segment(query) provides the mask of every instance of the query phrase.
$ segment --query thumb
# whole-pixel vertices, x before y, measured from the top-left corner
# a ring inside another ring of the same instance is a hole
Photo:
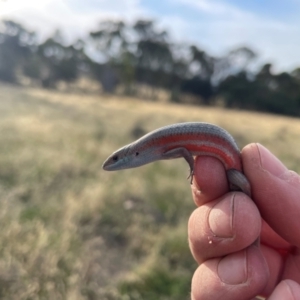
[[[292,171],[290,171],[268,150],[259,144],[250,144],[243,149],[242,154],[244,172],[251,184],[253,198],[259,209],[263,219],[283,238],[293,245],[300,247],[300,236],[299,232],[300,224],[300,179],[299,175]]]

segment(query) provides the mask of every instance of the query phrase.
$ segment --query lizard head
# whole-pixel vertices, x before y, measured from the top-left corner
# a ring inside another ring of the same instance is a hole
[[[132,145],[128,145],[121,148],[114,152],[107,158],[103,164],[103,168],[104,170],[111,171],[125,169],[137,167],[141,165],[145,164],[145,162],[142,158],[139,152],[134,150],[131,146]]]
[[[128,146],[124,146],[111,154],[105,161],[103,164],[103,169],[108,171],[112,171],[117,170],[128,168],[128,164],[130,164],[130,157],[128,154],[129,147]]]
[[[149,156],[149,149],[145,150],[139,151],[139,147],[136,147],[135,144],[130,144],[121,148],[114,152],[107,158],[103,164],[103,169],[109,171],[113,171],[117,170],[133,168],[138,167],[159,159],[159,156],[157,156],[155,151],[151,151]]]

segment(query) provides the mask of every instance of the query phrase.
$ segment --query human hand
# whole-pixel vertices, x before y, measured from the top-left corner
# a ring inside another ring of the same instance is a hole
[[[253,201],[246,195],[240,192],[228,192],[228,187],[225,170],[221,162],[211,157],[197,157],[194,172],[193,198],[198,207],[191,215],[188,226],[190,247],[195,260],[200,264],[192,279],[192,300],[220,299],[241,300],[251,299],[259,294],[268,297],[268,300],[295,300],[300,298],[300,176],[289,170],[272,154],[265,148],[258,144],[251,144],[242,149],[242,157],[244,172],[251,184]],[[253,243],[260,234],[261,240],[260,249]]]

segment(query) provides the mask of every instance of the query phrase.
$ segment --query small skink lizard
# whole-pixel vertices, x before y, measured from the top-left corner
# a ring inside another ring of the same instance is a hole
[[[158,160],[173,159],[183,157],[189,163],[191,183],[193,179],[194,161],[193,156],[210,156],[215,157],[221,161],[224,165],[231,190],[240,190],[251,197],[251,190],[250,183],[242,172],[242,167],[240,151],[233,137],[224,129],[215,125],[201,122],[188,122],[175,124],[163,127],[153,131],[145,135],[139,139],[121,148],[110,155],[103,164],[103,169],[109,171],[132,168],[144,165]]]

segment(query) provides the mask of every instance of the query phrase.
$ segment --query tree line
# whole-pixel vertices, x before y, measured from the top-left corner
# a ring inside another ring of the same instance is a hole
[[[291,72],[273,73],[271,64],[267,63],[260,68],[253,72],[253,66],[257,59],[257,54],[251,49],[247,47],[240,47],[218,57],[210,54],[196,45],[180,44],[173,41],[167,31],[159,28],[153,20],[139,20],[132,24],[121,21],[101,21],[95,31],[87,33],[85,37],[68,45],[59,30],[46,40],[40,42],[37,33],[28,30],[22,25],[6,19],[0,25],[0,81],[16,84],[20,83],[20,78],[26,78],[35,84],[47,88],[55,88],[60,81],[72,82],[81,77],[90,77],[101,83],[103,91],[109,93],[114,93],[120,86],[124,94],[141,96],[139,86],[147,86],[151,92],[149,97],[155,99],[160,89],[169,91],[171,101],[180,102],[186,101],[184,95],[193,95],[196,102],[203,105],[216,105],[220,103],[226,107],[261,111],[294,116],[300,116],[300,67]]]

